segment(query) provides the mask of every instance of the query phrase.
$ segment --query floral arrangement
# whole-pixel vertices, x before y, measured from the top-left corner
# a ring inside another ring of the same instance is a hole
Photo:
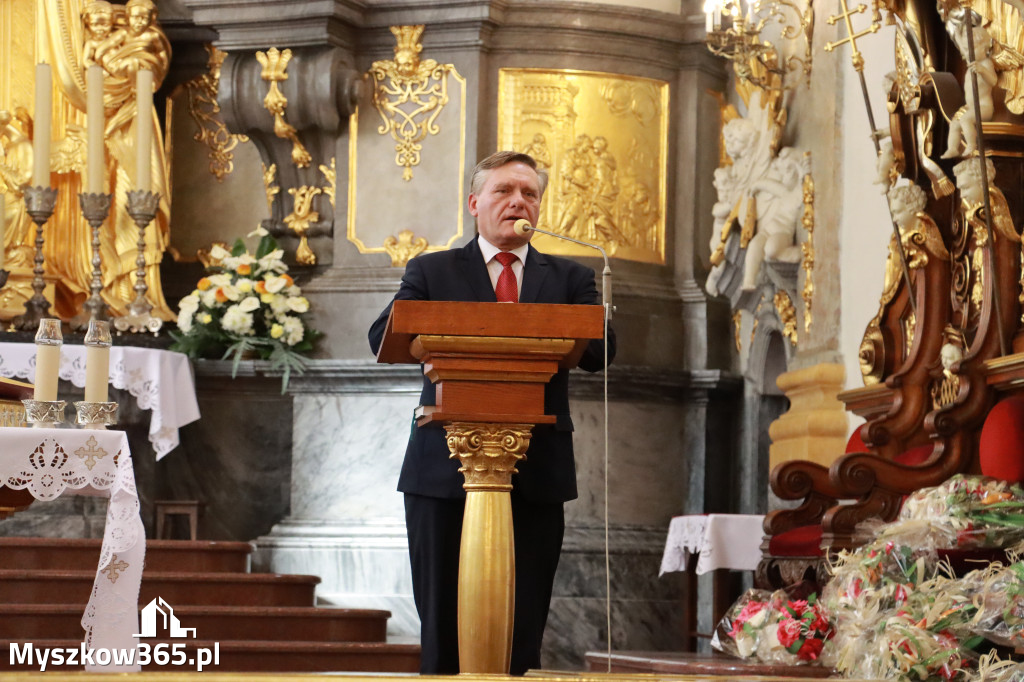
[[[234,359],[232,377],[236,374],[241,360],[249,354],[269,361],[271,370],[282,371],[282,393],[286,390],[291,373],[301,374],[308,364],[301,354],[309,352],[321,334],[308,326],[302,317],[311,306],[287,271],[289,267],[282,261],[283,251],[265,231],[258,229],[261,239],[254,254],[250,253],[241,239],[237,239],[230,253],[218,244],[211,249],[207,275],[199,280],[196,289],[179,301],[178,332],[171,332],[174,342],[170,347],[193,358],[214,357]]]
[[[804,664],[819,661],[826,643],[835,635],[835,628],[813,593],[805,600],[791,600],[783,590],[772,593],[760,590],[750,590],[736,603],[716,630],[712,643],[715,648],[743,658],[755,657],[759,660],[784,664]]]
[[[957,474],[941,485],[917,491],[904,502],[900,518],[905,521],[928,520],[936,534],[944,530],[941,546],[962,548],[1001,547],[1024,540],[1024,489],[1017,485],[994,479]]]

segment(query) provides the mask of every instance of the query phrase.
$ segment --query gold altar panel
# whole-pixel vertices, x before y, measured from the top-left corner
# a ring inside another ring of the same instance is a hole
[[[376,61],[365,75],[356,110],[350,118],[348,213],[347,237],[363,253],[389,253],[394,267],[403,267],[409,258],[421,252],[446,250],[464,235],[466,120],[467,95],[466,82],[452,64],[441,64],[432,59],[420,58],[422,26],[396,26],[391,29],[397,40],[395,59]]]
[[[538,224],[541,228],[600,245],[613,257],[655,264],[665,264],[665,223],[669,90],[667,82],[644,78],[588,71],[505,68],[499,71],[498,148],[528,152],[551,173]],[[537,233],[532,242],[544,252],[576,256],[594,256],[593,250]]]

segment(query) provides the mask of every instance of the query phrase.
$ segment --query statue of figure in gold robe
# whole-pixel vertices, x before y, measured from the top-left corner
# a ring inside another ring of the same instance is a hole
[[[135,75],[141,68],[153,71],[154,89],[158,89],[168,71],[171,51],[169,42],[156,23],[156,7],[151,0],[130,0],[124,7],[101,0],[43,0],[50,53],[64,96],[78,112],[85,111],[84,73],[89,65],[98,64],[104,68],[104,94],[106,158],[106,190],[114,194],[110,215],[101,232],[101,255],[103,262],[103,298],[115,315],[124,315],[132,299],[138,235],[137,227],[124,210],[127,192],[134,190],[137,176],[135,153],[136,127]],[[152,191],[161,197],[154,225],[147,230],[145,247],[147,296],[154,307],[153,314],[169,321],[174,318],[163,297],[158,268],[169,238],[169,200],[168,169],[159,122],[155,113],[148,125],[153,126]],[[72,231],[69,239],[60,241],[47,255],[48,270],[56,272],[76,305],[88,295],[91,276],[91,236],[87,226]],[[80,183],[76,175],[73,188],[61,186],[62,193],[79,191]],[[69,112],[67,123],[80,113]]]

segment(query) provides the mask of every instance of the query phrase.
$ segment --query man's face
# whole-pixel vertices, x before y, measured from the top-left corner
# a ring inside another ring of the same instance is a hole
[[[128,25],[130,32],[134,35],[139,35],[150,25],[150,11],[146,7],[140,6],[133,6],[128,13]]]
[[[525,163],[513,162],[490,171],[479,193],[469,195],[469,211],[477,220],[478,232],[490,243],[502,250],[515,249],[528,242],[534,233],[531,231],[522,236],[515,234],[513,226],[517,219],[525,218],[536,227],[541,199],[540,185],[537,173]]]

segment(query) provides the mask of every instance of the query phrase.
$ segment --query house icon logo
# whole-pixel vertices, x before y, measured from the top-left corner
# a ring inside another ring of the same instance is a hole
[[[157,636],[157,622],[158,614],[161,619],[162,625],[161,629],[166,630],[171,638],[196,638],[196,628],[185,628],[181,627],[179,620],[173,613],[173,607],[160,597],[156,597],[141,611],[141,626],[142,632],[132,636],[138,638],[149,638]]]

